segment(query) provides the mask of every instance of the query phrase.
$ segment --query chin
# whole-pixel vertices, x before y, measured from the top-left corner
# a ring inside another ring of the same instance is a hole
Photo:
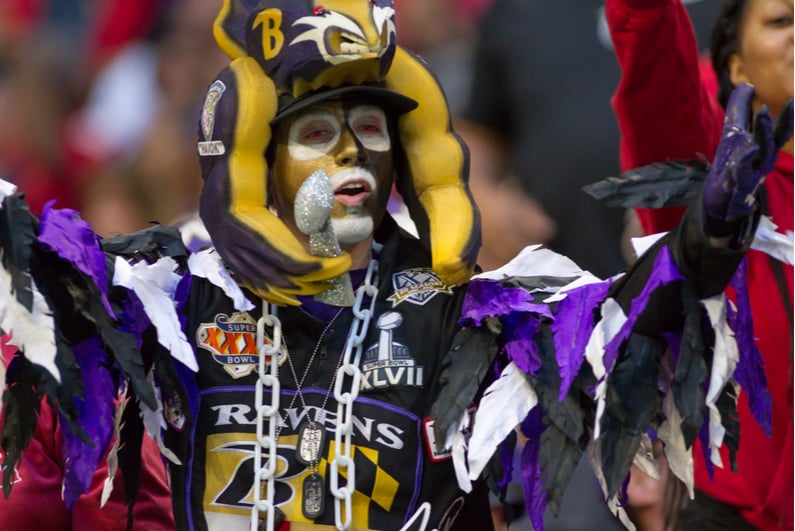
[[[359,243],[366,240],[372,236],[374,228],[372,217],[367,216],[365,217],[355,217],[333,218],[331,220],[332,227],[340,245],[349,245]]]

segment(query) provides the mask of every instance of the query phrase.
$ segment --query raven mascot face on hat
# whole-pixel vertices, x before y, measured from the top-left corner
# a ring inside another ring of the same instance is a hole
[[[329,281],[347,272],[351,265],[350,256],[314,257],[269,208],[268,191],[269,164],[266,158],[272,139],[272,124],[290,114],[320,101],[354,96],[381,107],[399,119],[395,150],[396,184],[407,205],[424,244],[431,250],[433,270],[446,282],[456,285],[466,282],[472,274],[480,242],[479,215],[466,185],[468,162],[466,148],[451,128],[448,106],[437,81],[418,58],[396,45],[393,2],[386,0],[333,0],[320,3],[302,0],[226,0],[215,24],[215,39],[233,61],[208,88],[200,123],[199,151],[204,181],[199,211],[216,248],[239,283],[269,301],[278,304],[299,304],[295,296],[319,293],[329,288]],[[458,217],[451,221],[449,213],[455,211]]]

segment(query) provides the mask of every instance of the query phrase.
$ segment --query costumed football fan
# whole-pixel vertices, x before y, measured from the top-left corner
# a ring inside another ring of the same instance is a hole
[[[498,487],[520,473],[534,527],[542,529],[545,504],[556,505],[576,463],[586,453],[593,459],[611,508],[620,513],[621,486],[633,461],[645,459],[650,430],[685,455],[702,426],[709,426],[711,446],[736,448],[734,368],[740,355],[729,328],[744,322],[723,303],[723,292],[751,241],[758,217],[754,196],[762,167],[775,158],[770,117],[751,118],[752,87],[740,87],[730,104],[725,136],[704,190],[678,228],[654,244],[628,273],[602,281],[551,251],[529,247],[502,271],[472,277],[478,245],[478,214],[466,188],[467,153],[451,129],[443,93],[420,59],[395,45],[394,8],[389,0],[306,1],[266,0],[257,4],[226,2],[216,24],[217,40],[233,60],[209,87],[202,114],[198,148],[205,180],[199,212],[215,247],[188,254],[175,231],[161,227],[100,242],[73,211],[48,210],[38,222],[17,195],[5,187],[0,232],[4,263],[0,328],[11,333],[21,352],[8,366],[4,436],[6,482],[33,429],[27,411],[43,396],[58,406],[77,479],[64,485],[70,496],[97,462],[90,448],[105,447],[115,425],[122,445],[116,452],[130,498],[134,500],[136,455],[144,430],[156,438],[169,466],[178,529],[492,529],[487,484]],[[402,232],[385,210],[393,181],[407,203],[420,237]],[[518,472],[509,470],[517,425],[527,438]],[[91,415],[106,408],[121,387],[129,394],[114,418]],[[82,393],[87,377],[107,382],[104,393]],[[661,370],[668,345],[673,351],[671,373]]]

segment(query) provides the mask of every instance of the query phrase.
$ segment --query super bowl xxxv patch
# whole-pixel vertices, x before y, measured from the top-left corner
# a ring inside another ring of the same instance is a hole
[[[257,322],[246,312],[237,312],[229,316],[222,314],[216,315],[213,323],[202,323],[197,330],[196,340],[197,346],[210,352],[214,361],[222,365],[225,371],[235,378],[239,378],[249,375],[257,369],[258,363],[257,336]],[[279,365],[283,362],[286,358],[283,351],[279,353]],[[265,345],[270,344],[271,339],[266,332]]]
[[[393,275],[393,283],[394,293],[387,299],[392,302],[394,307],[403,302],[408,302],[421,306],[426,304],[431,298],[440,293],[452,294],[452,286],[448,285],[437,276],[431,268],[413,268],[404,270]]]

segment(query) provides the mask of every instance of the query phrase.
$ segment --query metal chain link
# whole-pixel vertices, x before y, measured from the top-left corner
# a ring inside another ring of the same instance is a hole
[[[335,515],[336,527],[340,530],[348,530],[352,521],[352,495],[355,488],[355,466],[352,456],[351,442],[353,421],[353,404],[358,396],[361,383],[362,374],[359,368],[363,347],[373,312],[378,292],[378,261],[371,259],[364,281],[357,290],[353,310],[353,319],[343,352],[341,364],[337,370],[334,386],[334,395],[337,402],[337,423],[335,429],[335,454],[330,464],[330,490],[335,498]],[[252,509],[250,531],[258,531],[260,524],[259,515],[264,512],[267,531],[274,531],[274,500],[275,469],[277,461],[277,433],[280,387],[278,376],[278,355],[281,349],[281,324],[276,314],[276,308],[270,309],[268,303],[263,300],[263,311],[257,325],[257,343],[259,354],[258,378],[255,388],[255,406],[257,414],[257,441],[254,458],[254,503]],[[273,339],[270,345],[265,344],[265,326],[273,326]],[[265,387],[271,387],[271,399],[269,404],[263,403]],[[339,479],[342,471],[346,473],[346,484],[341,487]],[[362,308],[366,296],[370,298],[369,308]],[[343,385],[346,380],[350,382],[348,390],[343,392]],[[263,466],[263,451],[267,452],[267,461]],[[263,485],[267,491],[264,499],[262,493]],[[266,421],[268,436],[264,435]]]
[[[355,488],[355,466],[352,456],[351,442],[353,421],[353,405],[359,393],[362,374],[359,368],[363,349],[363,343],[366,337],[378,292],[378,261],[371,259],[363,284],[357,289],[353,310],[354,320],[347,338],[341,365],[338,370],[334,390],[334,395],[337,402],[337,420],[335,428],[335,455],[330,464],[330,490],[334,497],[336,527],[340,530],[348,530],[352,521],[352,504],[351,497]],[[346,471],[346,484],[341,488],[339,479],[342,471]],[[349,391],[342,391],[347,375],[350,379]],[[365,296],[370,297],[369,308],[362,308]]]
[[[259,517],[260,513],[265,513],[266,530],[270,531],[274,530],[274,506],[275,472],[277,461],[277,431],[279,416],[280,385],[278,375],[278,360],[281,349],[282,332],[281,323],[276,314],[276,308],[270,309],[268,303],[263,301],[262,314],[257,324],[258,373],[259,377],[255,386],[255,410],[257,414],[257,426],[254,459],[254,502],[251,516],[250,531],[258,531],[260,524]],[[265,344],[265,326],[273,327],[272,340],[269,345]],[[264,403],[264,387],[270,387],[270,403]],[[266,451],[266,461],[263,466],[263,451]],[[262,491],[263,485],[267,491],[264,498]],[[268,435],[264,435],[266,422]]]

